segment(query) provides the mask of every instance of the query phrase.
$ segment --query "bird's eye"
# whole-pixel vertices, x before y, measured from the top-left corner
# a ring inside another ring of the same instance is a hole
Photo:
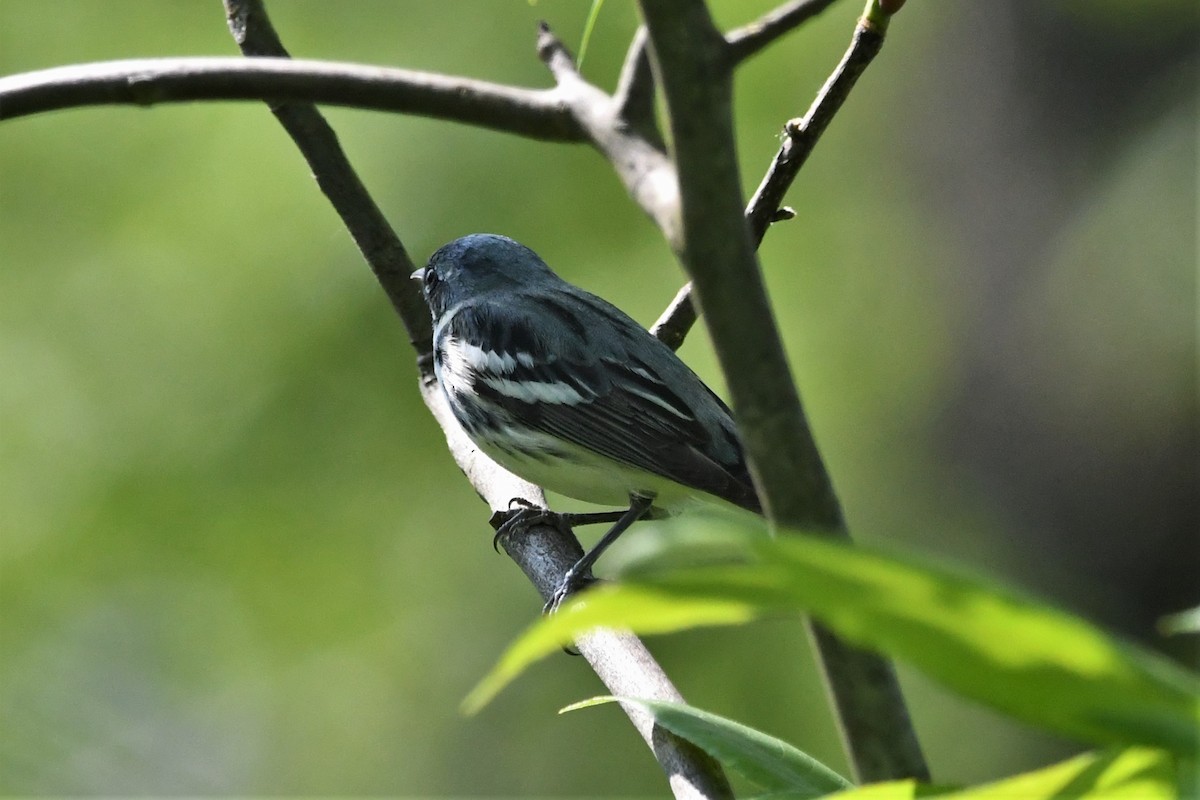
[[[435,290],[442,280],[439,275],[433,268],[427,268],[423,280],[426,291]]]

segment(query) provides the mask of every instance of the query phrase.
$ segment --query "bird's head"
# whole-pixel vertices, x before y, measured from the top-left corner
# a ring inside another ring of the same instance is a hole
[[[421,281],[423,293],[435,320],[448,309],[466,300],[488,293],[503,293],[516,291],[540,282],[559,280],[545,263],[532,250],[510,238],[494,234],[471,234],[444,245],[432,255],[427,266],[414,272],[412,278]]]

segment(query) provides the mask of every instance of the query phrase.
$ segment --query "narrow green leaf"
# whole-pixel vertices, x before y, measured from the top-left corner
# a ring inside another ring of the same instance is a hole
[[[726,766],[735,770],[760,786],[773,792],[786,792],[787,797],[802,800],[818,797],[850,787],[850,782],[815,759],[784,741],[723,717],[679,703],[606,696],[570,705],[562,711],[567,711],[612,702],[618,702],[636,705],[652,715],[657,724],[696,745]]]
[[[572,642],[576,636],[598,627],[613,626],[613,619],[622,620],[617,626],[650,634],[672,632],[700,625],[726,625],[746,622],[756,617],[756,608],[743,602],[700,596],[683,598],[647,587],[625,586],[619,594],[611,597],[602,605],[594,606],[590,603],[567,602],[556,613],[533,624],[512,644],[493,668],[462,702],[461,710],[467,714],[474,714],[485,705],[506,685],[530,664]],[[588,590],[587,595],[594,598],[597,592],[607,593],[611,586],[601,586]]]
[[[600,10],[603,5],[603,0],[593,0],[585,25],[581,40],[577,62],[577,69],[582,69],[588,45],[594,29]]]
[[[476,708],[529,663],[569,641],[573,635],[598,626],[626,627],[644,633],[662,633],[692,626],[739,623],[767,613],[812,613],[853,642],[903,658],[958,692],[1031,723],[1086,741],[1102,744],[1142,744],[1194,755],[1200,745],[1200,690],[1195,676],[1154,654],[1108,636],[1085,621],[1005,589],[934,567],[823,539],[797,535],[768,540],[746,538],[742,563],[687,567],[593,589],[567,603],[557,615],[535,626],[516,643],[466,702]]]

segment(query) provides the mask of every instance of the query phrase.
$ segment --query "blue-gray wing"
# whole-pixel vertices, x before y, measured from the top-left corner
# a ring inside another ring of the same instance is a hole
[[[520,298],[505,304],[480,304],[461,309],[448,323],[442,339],[455,342],[455,357],[470,362],[472,389],[479,400],[521,425],[561,439],[624,464],[713,495],[755,512],[760,510],[729,409],[670,350],[617,309],[594,296],[574,291],[539,294],[536,299]]]

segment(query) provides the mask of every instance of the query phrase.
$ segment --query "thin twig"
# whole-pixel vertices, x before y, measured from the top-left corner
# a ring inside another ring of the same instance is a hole
[[[781,203],[798,173],[833,118],[841,108],[859,77],[882,48],[886,26],[871,23],[864,18],[857,24],[849,47],[803,117],[789,121],[785,126],[783,142],[744,213],[755,244],[761,244],[770,223],[795,216],[782,211]],[[692,284],[688,282],[681,290],[651,329],[673,348],[679,347],[698,318],[691,298]]]
[[[742,27],[729,32],[726,36],[729,56],[735,63],[746,59],[762,50],[779,38],[820,13],[832,4],[835,0],[793,0],[769,12],[757,20]]]
[[[542,490],[504,470],[475,449],[453,415],[430,369],[429,315],[407,275],[413,270],[404,248],[348,162],[333,131],[313,105],[284,102],[270,107],[306,157],[321,187],[332,202],[409,329],[421,367],[421,393],[429,409],[445,433],[449,450],[475,489],[493,510],[506,510],[514,497],[545,507]],[[576,646],[613,695],[682,701],[682,697],[637,637],[625,632],[597,631],[579,638]],[[673,792],[679,798],[723,798],[733,795],[717,762],[690,743],[657,726],[645,710],[631,706],[624,709],[666,773]],[[575,537],[552,526],[533,526],[521,536],[504,538],[501,543],[546,600],[583,551]],[[287,56],[260,0],[225,0],[231,30],[246,55]],[[548,57],[556,60],[556,77],[566,81],[575,67],[564,50]]]
[[[562,41],[553,34],[548,24],[544,21],[540,21],[538,27],[537,48],[538,56],[546,65],[558,84],[583,79],[578,70],[575,59]]]
[[[613,97],[618,117],[641,136],[665,152],[665,146],[661,132],[658,126],[655,111],[655,87],[647,47],[648,39],[645,27],[640,25],[631,41]]]
[[[724,51],[728,44],[716,29],[702,0],[641,0],[643,17],[649,31],[657,77],[667,105],[681,196],[682,240],[678,252],[696,288],[696,300],[720,299],[705,309],[714,346],[730,389],[756,484],[767,515],[773,524],[848,537],[841,509],[801,405],[768,300],[742,208],[732,120],[732,66]],[[856,776],[863,781],[929,776],[890,663],[878,655],[848,646],[820,625],[809,626],[834,703],[840,729]]]
[[[884,37],[883,30],[860,20],[856,27],[849,47],[803,117],[789,121],[785,126],[785,138],[748,207],[746,215],[754,238],[760,243],[792,183],[831,121],[841,108],[859,78],[882,48]]]
[[[677,350],[683,343],[698,317],[696,306],[692,299],[693,285],[690,281],[684,284],[656,322],[649,329],[652,334],[673,350]]]

